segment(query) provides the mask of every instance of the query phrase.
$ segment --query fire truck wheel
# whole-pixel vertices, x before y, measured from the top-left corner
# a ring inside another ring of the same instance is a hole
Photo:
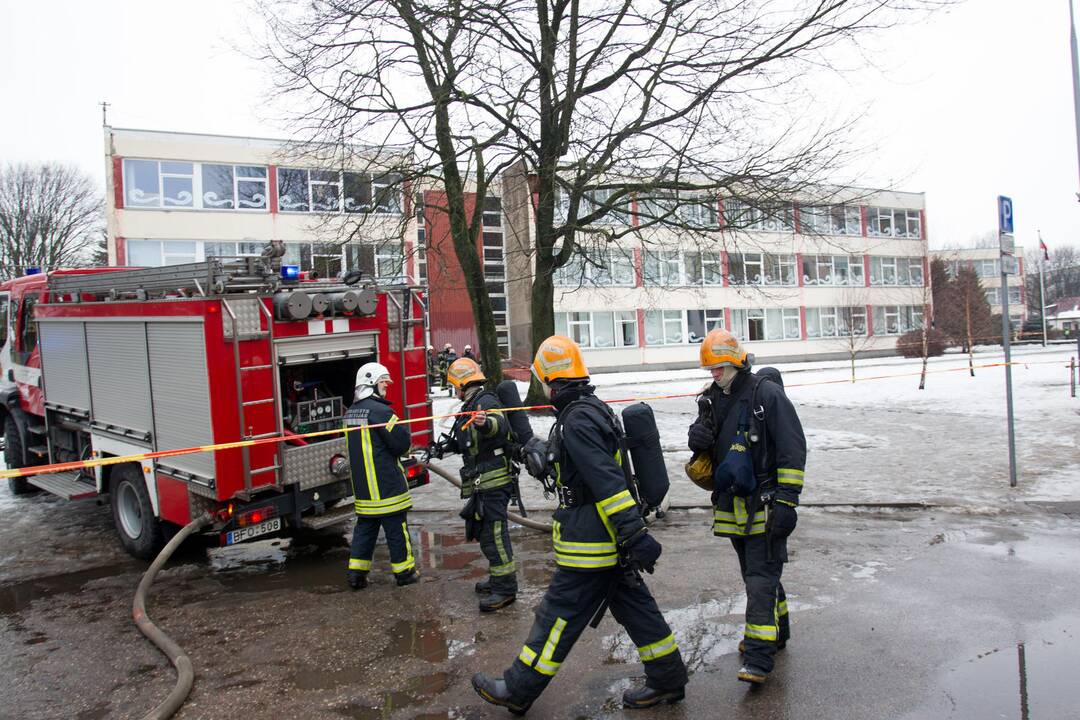
[[[110,501],[114,523],[122,545],[128,553],[140,559],[152,560],[164,545],[164,538],[161,523],[155,515],[139,466],[124,464],[117,467],[112,473]]]
[[[23,466],[23,449],[22,442],[15,419],[9,413],[4,419],[4,460],[8,468],[17,468]],[[8,481],[10,490],[13,495],[27,494],[33,490],[25,478],[9,478]]]

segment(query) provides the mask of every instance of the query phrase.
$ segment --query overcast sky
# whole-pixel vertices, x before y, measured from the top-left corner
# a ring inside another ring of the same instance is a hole
[[[847,102],[868,108],[861,135],[876,146],[867,183],[926,193],[931,246],[966,243],[996,228],[996,195],[1007,194],[1014,199],[1018,242],[1032,248],[1040,228],[1048,245],[1080,243],[1080,192],[1070,73],[1068,0],[970,0],[917,25],[892,31],[869,45],[875,67],[851,74]],[[93,1],[0,0],[0,162],[54,160],[76,164],[104,180],[104,160],[100,100],[110,101],[109,124],[120,127],[279,137],[285,134],[268,102],[267,81],[261,69],[232,48],[244,44],[244,0],[188,0],[184,3]]]

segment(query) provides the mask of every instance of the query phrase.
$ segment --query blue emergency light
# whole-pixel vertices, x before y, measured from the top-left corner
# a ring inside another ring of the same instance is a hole
[[[26,267],[25,271],[25,275],[27,276],[39,274],[41,273],[41,268],[37,267]]]
[[[300,276],[300,266],[296,265],[281,265],[281,275],[284,280],[297,280]]]

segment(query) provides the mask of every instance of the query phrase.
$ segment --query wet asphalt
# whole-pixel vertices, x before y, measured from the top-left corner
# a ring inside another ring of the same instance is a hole
[[[743,596],[735,558],[727,542],[711,537],[707,512],[677,509],[653,527],[665,550],[656,574],[646,578],[675,632],[692,674],[684,704],[647,711],[621,711],[620,693],[642,677],[633,646],[609,616],[597,630],[587,630],[529,717],[546,718],[902,718],[1079,718],[1080,597],[1080,504],[1014,504],[981,513],[952,509],[885,511],[806,508],[802,511],[785,576],[794,633],[766,687],[752,688],[736,680]],[[468,681],[474,671],[499,672],[517,655],[552,569],[547,537],[520,527],[511,532],[521,567],[522,591],[515,605],[495,615],[479,615],[471,585],[486,572],[482,555],[445,511],[412,514],[413,544],[424,578],[417,587],[394,587],[384,546],[378,549],[372,587],[353,593],[343,583],[348,550],[342,530],[216,550],[192,543],[161,573],[149,600],[149,614],[189,652],[197,674],[194,690],[177,718],[502,718],[510,715],[479,700]],[[0,718],[138,718],[168,695],[174,672],[129,620],[132,595],[145,564],[124,557],[111,530],[108,509],[86,501],[74,505],[39,495],[4,499],[0,549]],[[56,532],[35,531],[44,521],[57,524]]]

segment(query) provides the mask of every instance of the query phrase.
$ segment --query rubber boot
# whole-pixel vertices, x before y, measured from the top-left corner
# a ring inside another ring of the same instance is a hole
[[[661,690],[652,688],[646,685],[640,688],[628,690],[623,693],[623,707],[627,709],[643,709],[662,704],[674,704],[683,700],[685,696],[685,691],[684,687],[668,690]]]
[[[491,583],[490,578],[483,581],[479,581],[475,584],[474,589],[475,593],[479,595],[491,595]]]
[[[479,605],[480,612],[493,612],[505,607],[515,602],[517,595],[506,595],[499,593],[491,593],[480,600]]]
[[[396,583],[398,587],[414,584],[420,581],[420,571],[414,567],[409,570],[401,573],[395,576]]]
[[[506,708],[513,714],[519,716],[525,715],[532,703],[519,701],[511,696],[503,678],[493,678],[483,673],[476,673],[472,678],[472,686],[479,696],[489,703]]]
[[[738,680],[756,685],[762,685],[767,681],[768,673],[757,668],[749,666],[743,666],[738,673]]]
[[[368,585],[368,573],[364,571],[354,570],[348,570],[347,580],[349,587],[353,590],[358,590],[366,588]]]

